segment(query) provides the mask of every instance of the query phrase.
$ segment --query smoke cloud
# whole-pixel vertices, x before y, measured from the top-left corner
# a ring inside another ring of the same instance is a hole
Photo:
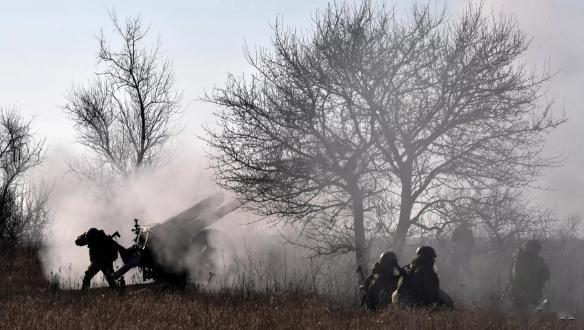
[[[48,229],[46,242],[41,254],[46,276],[57,273],[62,277],[74,283],[80,280],[89,263],[87,248],[75,246],[74,239],[92,227],[103,229],[108,235],[118,230],[122,237],[117,241],[127,248],[133,244],[134,235],[131,231],[134,217],[138,219],[142,225],[160,223],[190,207],[200,200],[219,191],[210,171],[206,159],[201,152],[194,151],[176,156],[172,161],[159,168],[124,179],[116,181],[111,187],[97,187],[92,183],[82,180],[69,171],[64,159],[70,158],[65,150],[54,149],[47,159],[46,163],[36,175],[43,177],[54,185],[49,204],[52,222]],[[257,231],[258,224],[249,227],[245,224],[251,221],[251,216],[240,211],[236,211],[227,215],[212,226],[224,232],[237,241]],[[232,196],[226,196],[225,201],[233,200]],[[169,242],[174,238],[168,237]],[[270,229],[264,228],[262,232]]]

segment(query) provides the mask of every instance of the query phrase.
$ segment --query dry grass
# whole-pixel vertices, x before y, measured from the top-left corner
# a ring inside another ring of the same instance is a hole
[[[326,329],[389,328],[411,329],[462,328],[466,329],[491,328],[551,329],[564,328],[584,328],[584,323],[580,321],[560,321],[553,315],[510,316],[497,312],[488,312],[477,309],[464,309],[451,312],[430,312],[426,310],[387,310],[377,313],[368,313],[354,307],[340,307],[334,303],[316,295],[283,293],[276,295],[239,293],[235,291],[211,293],[193,289],[181,291],[145,286],[130,287],[122,294],[105,288],[93,289],[88,292],[66,291],[53,288],[40,276],[39,264],[33,254],[22,252],[11,258],[12,263],[2,263],[6,266],[0,276],[0,319],[3,328],[113,328],[117,329],[136,328],[258,328],[262,329],[283,328],[322,328]]]

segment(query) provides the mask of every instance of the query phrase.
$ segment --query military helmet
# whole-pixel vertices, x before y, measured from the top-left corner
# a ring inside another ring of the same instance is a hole
[[[542,249],[541,244],[538,240],[534,239],[530,239],[532,240],[528,240],[524,245],[524,250],[527,252],[533,252],[537,253]]]
[[[101,231],[96,228],[90,228],[86,233],[86,240],[92,244],[99,241],[102,235],[101,236]]]
[[[416,255],[418,256],[432,258],[436,258],[437,256],[435,250],[430,246],[420,246],[416,251]]]
[[[384,266],[390,266],[397,262],[397,257],[395,253],[390,251],[389,251],[382,253],[379,260],[379,263]]]
[[[99,230],[95,228],[91,228],[87,231],[86,235],[89,237],[94,237],[98,235]]]

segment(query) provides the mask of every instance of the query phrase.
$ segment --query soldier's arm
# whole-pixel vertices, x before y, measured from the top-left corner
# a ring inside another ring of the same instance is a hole
[[[366,288],[370,288],[369,287],[374,278],[374,275],[373,274],[369,275],[363,282],[363,284]]]
[[[400,267],[396,262],[395,267],[395,268],[398,272],[399,276],[404,277],[404,278],[408,276],[408,275],[405,268],[408,266]]]
[[[88,244],[86,236],[86,233],[79,235],[75,241],[75,244],[79,246],[84,246]]]

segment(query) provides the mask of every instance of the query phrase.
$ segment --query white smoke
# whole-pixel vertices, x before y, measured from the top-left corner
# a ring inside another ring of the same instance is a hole
[[[190,207],[203,198],[219,190],[208,167],[207,160],[202,153],[196,150],[178,155],[171,161],[159,168],[116,182],[109,188],[98,188],[93,184],[85,180],[81,180],[69,171],[64,161],[68,156],[54,150],[37,175],[50,178],[54,185],[49,204],[52,222],[47,231],[47,237],[41,256],[45,274],[49,276],[56,273],[67,281],[78,282],[89,264],[88,249],[74,245],[75,238],[92,227],[103,229],[108,235],[118,231],[123,236],[117,241],[128,248],[133,242],[134,235],[131,231],[134,217],[138,219],[142,225],[161,222]],[[253,217],[235,210],[212,226],[225,232],[236,241],[257,233],[259,224],[247,226]],[[261,232],[270,230],[264,227]],[[234,198],[229,196],[226,200]]]

